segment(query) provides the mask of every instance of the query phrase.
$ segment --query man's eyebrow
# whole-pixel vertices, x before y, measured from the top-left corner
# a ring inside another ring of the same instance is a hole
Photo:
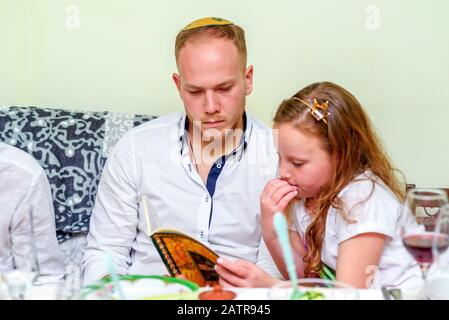
[[[214,86],[214,88],[218,88],[232,85],[236,82],[232,79],[230,79],[225,81],[224,81]],[[205,88],[201,87],[191,84],[185,84],[185,88],[189,90],[202,90]]]
[[[188,84],[187,84],[184,86],[188,89],[198,90],[202,90],[202,88],[194,85]]]
[[[227,80],[225,81],[220,83],[215,86],[216,87],[222,87],[234,84],[234,80]]]

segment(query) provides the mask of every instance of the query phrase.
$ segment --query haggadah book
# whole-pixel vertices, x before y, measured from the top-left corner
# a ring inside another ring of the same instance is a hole
[[[170,274],[170,276],[174,277],[182,275],[188,280],[197,283],[200,287],[217,285],[219,277],[214,268],[219,255],[198,241],[187,235],[179,231],[171,229],[157,229],[151,234],[151,238]]]

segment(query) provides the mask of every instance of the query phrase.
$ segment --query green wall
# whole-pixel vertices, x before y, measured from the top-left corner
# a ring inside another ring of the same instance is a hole
[[[422,186],[449,187],[449,23],[449,2],[445,0],[424,1],[420,0],[339,0],[292,1],[234,0],[221,1],[201,0],[0,0],[0,105],[28,105],[87,110],[106,110],[160,115],[183,108],[171,79],[175,66],[173,50],[175,34],[190,21],[205,16],[220,16],[234,21],[246,29],[250,63],[255,65],[255,90],[248,100],[248,110],[269,125],[279,102],[311,82],[325,80],[336,82],[350,90],[365,106],[396,165],[406,174],[408,182]]]

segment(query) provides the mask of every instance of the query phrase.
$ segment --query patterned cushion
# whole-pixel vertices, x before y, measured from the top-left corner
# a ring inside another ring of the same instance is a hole
[[[111,150],[118,140],[130,129],[155,117],[122,113],[100,112],[88,112],[30,107],[0,107],[0,141],[13,145],[31,154],[42,166],[49,179],[54,203],[57,235],[60,242],[70,238],[71,234],[88,233],[90,215],[92,211],[102,169]]]

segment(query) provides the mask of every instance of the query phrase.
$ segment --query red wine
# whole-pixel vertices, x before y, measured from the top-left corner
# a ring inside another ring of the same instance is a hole
[[[427,263],[431,264],[433,262],[432,249],[432,245],[435,238],[437,237],[437,251],[441,252],[445,251],[449,246],[449,238],[447,235],[432,233],[419,233],[407,235],[403,238],[403,242],[408,251],[415,259],[419,263]]]

